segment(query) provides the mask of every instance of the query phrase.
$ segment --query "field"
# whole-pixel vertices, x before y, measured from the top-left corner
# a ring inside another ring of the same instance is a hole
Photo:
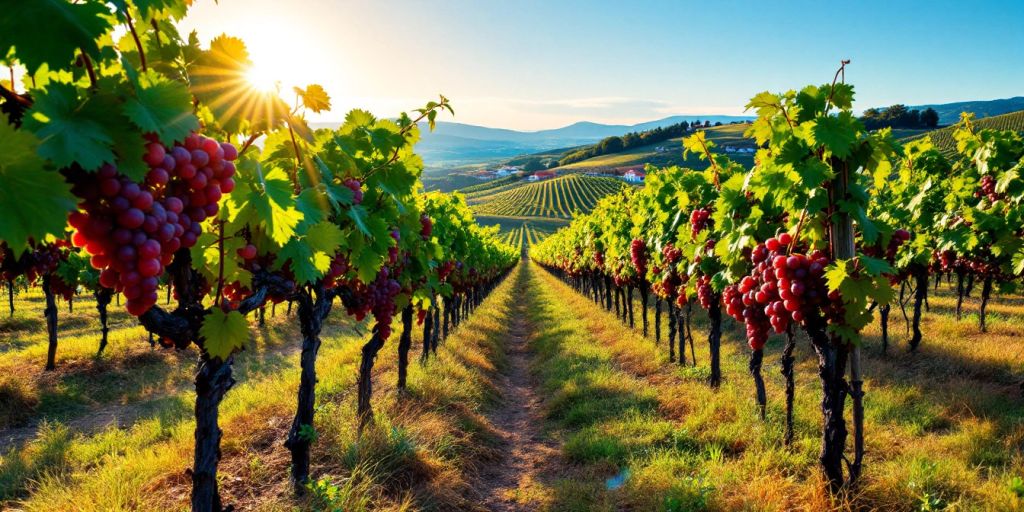
[[[626,186],[622,181],[612,178],[602,178],[571,174],[542,181],[495,189],[470,196],[467,200],[477,214],[491,216],[524,217],[544,217],[570,219],[575,211],[589,212],[600,198],[617,191]]]
[[[703,168],[707,164],[702,164],[695,154],[683,159],[682,138],[670,139],[670,140],[617,153],[599,156],[557,168],[561,170],[603,170],[629,166],[641,165],[649,163],[658,166],[676,165],[697,168]],[[742,135],[750,124],[731,124],[704,129],[709,140],[720,146],[732,145],[753,146],[753,141]],[[753,154],[729,154],[731,158],[747,167],[753,166]],[[667,148],[666,152],[655,151],[658,146]]]

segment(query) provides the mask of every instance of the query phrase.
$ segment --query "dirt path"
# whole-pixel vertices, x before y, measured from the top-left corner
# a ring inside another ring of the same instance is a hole
[[[530,371],[530,354],[528,343],[533,330],[527,317],[526,305],[520,301],[514,307],[507,346],[508,356],[508,369],[501,382],[503,405],[489,416],[505,443],[505,458],[490,468],[483,477],[480,492],[483,498],[480,504],[488,510],[501,512],[537,510],[536,505],[529,503],[530,487],[534,486],[542,474],[552,474],[560,461],[560,448],[557,442],[544,435],[541,429],[544,420],[541,400],[535,388],[535,383]],[[524,290],[529,271],[525,268],[520,270],[517,287]],[[516,293],[515,297],[528,298],[528,293]]]

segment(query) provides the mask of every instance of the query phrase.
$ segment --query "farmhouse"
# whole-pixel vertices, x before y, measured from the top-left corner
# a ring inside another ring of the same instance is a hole
[[[534,182],[555,177],[556,173],[553,171],[538,171],[528,177],[528,181]]]
[[[644,181],[645,176],[645,172],[638,170],[631,169],[625,172],[622,177],[625,181],[633,183],[639,183]]]

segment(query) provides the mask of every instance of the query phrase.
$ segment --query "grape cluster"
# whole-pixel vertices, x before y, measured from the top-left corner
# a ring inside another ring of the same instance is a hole
[[[362,185],[359,181],[353,178],[348,178],[343,181],[343,185],[348,188],[353,192],[353,204],[358,205],[362,203],[363,197]]]
[[[710,218],[711,212],[710,208],[698,208],[693,211],[690,216],[691,236],[695,239],[701,231],[706,228],[709,229],[713,228],[713,222]]]
[[[706,275],[702,275],[697,278],[696,286],[697,294],[700,305],[706,310],[710,309],[715,302],[715,296],[711,284],[711,278]]]
[[[663,247],[662,252],[663,257],[666,263],[670,265],[675,265],[681,259],[682,255],[682,251],[670,242]]]
[[[771,330],[780,333],[785,331],[792,321],[802,325],[808,315],[817,313],[816,308],[823,310],[829,319],[841,320],[842,304],[838,292],[828,293],[824,272],[830,261],[823,251],[814,251],[809,254],[788,253],[792,238],[787,232],[758,245],[752,252],[751,261],[754,266],[752,274],[744,277],[738,284],[728,287],[722,294],[727,313],[738,321],[745,321],[748,343],[753,350],[762,349]]]
[[[601,270],[604,266],[605,259],[603,251],[595,251],[593,258],[595,266]]]
[[[994,177],[990,175],[983,175],[979,181],[979,188],[975,193],[975,197],[981,198],[983,196],[988,198],[991,202],[995,202],[999,200],[1003,199],[1004,195],[996,192],[996,181]]]
[[[631,243],[630,250],[631,259],[638,276],[642,278],[646,275],[647,267],[647,256],[646,247],[643,241],[639,239],[633,239]]]
[[[236,187],[233,179],[237,149],[232,145],[191,133],[181,145],[168,148],[153,138],[147,145],[144,160],[150,168],[142,184],[134,182],[111,165],[104,165],[95,174],[71,169],[67,174],[73,193],[80,199],[79,210],[71,214],[68,222],[75,230],[71,240],[75,246],[84,248],[91,257],[91,265],[100,271],[100,284],[124,293],[128,313],[139,316],[156,303],[158,278],[177,250],[194,246],[202,231],[200,223],[218,213],[218,203],[224,193],[229,193]]]
[[[429,215],[423,213],[420,218],[421,228],[420,234],[423,240],[430,240],[432,235],[433,222]]]
[[[7,281],[11,281],[20,276],[24,275],[31,284],[43,276],[54,273],[61,261],[67,258],[68,243],[63,240],[57,240],[51,243],[34,244],[27,250],[17,257],[5,244],[0,244],[0,276]]]
[[[911,238],[910,232],[904,229],[897,229],[893,234],[884,248],[879,244],[864,247],[863,251],[866,255],[877,258],[883,259],[888,262],[891,266],[894,266],[897,253],[900,247]],[[909,275],[909,271],[905,270],[904,271],[889,275],[890,283],[896,284],[906,279]]]

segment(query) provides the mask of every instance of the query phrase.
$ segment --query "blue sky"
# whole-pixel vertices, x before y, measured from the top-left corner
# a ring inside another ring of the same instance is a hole
[[[335,111],[325,119],[339,118],[349,107],[365,107],[383,116],[418,106],[441,92],[452,99],[459,122],[529,130],[556,127],[580,120],[613,123],[639,122],[675,114],[738,114],[749,97],[760,90],[784,90],[829,81],[841,58],[852,59],[846,79],[856,85],[858,108],[896,103],[921,104],[1024,95],[1024,1],[846,1],[842,2],[664,1],[437,1],[219,0],[199,0],[183,26],[198,29],[204,42],[223,31],[246,39],[257,64],[289,86],[313,81],[326,86],[334,99]]]

